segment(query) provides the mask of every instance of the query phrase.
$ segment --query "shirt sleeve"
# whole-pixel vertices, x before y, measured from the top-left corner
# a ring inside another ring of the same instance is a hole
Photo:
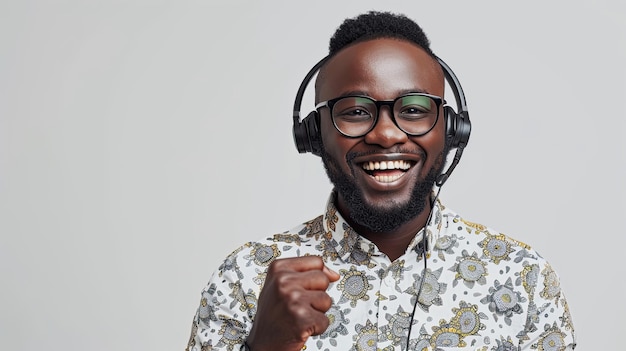
[[[536,276],[536,284],[529,284],[525,286],[529,295],[527,318],[525,328],[518,336],[522,342],[521,350],[574,350],[576,346],[576,340],[569,308],[560,286],[559,277],[549,264],[545,261],[537,265]]]
[[[214,272],[206,287],[202,290],[200,302],[193,321],[191,334],[186,351],[232,350],[238,351],[244,347],[244,342],[252,326],[252,320],[255,310],[257,292],[252,289],[245,291],[242,287],[243,274],[238,261],[242,258],[237,254],[243,249],[241,248],[228,257],[215,273]]]

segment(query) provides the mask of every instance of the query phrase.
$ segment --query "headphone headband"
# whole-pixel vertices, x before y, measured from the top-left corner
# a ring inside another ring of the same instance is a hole
[[[300,85],[295,99],[293,110],[293,117],[294,125],[300,122],[300,115],[301,103],[306,89],[313,76],[317,73],[330,57],[330,54],[322,59],[312,67],[303,80]]]

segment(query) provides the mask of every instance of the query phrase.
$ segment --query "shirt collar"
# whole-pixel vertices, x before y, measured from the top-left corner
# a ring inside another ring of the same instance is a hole
[[[326,244],[326,249],[334,250],[337,257],[344,261],[348,261],[350,258],[379,256],[384,254],[372,242],[358,234],[347,222],[338,211],[335,205],[336,197],[336,191],[333,191],[329,197],[326,207],[322,222]],[[426,234],[427,249],[429,254],[432,249],[439,236],[442,225],[442,213],[443,205],[437,199],[427,227]],[[423,227],[414,237],[407,248],[405,256],[412,251],[421,254]]]

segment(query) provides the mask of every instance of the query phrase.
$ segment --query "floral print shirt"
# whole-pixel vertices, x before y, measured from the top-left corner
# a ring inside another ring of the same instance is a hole
[[[328,266],[342,276],[326,290],[334,302],[327,314],[331,324],[323,334],[308,338],[305,350],[408,350],[466,350],[499,351],[529,350],[548,351],[574,350],[575,344],[574,331],[567,303],[561,291],[557,275],[547,261],[527,245],[482,225],[470,222],[438,203],[426,229],[427,257],[424,271],[421,230],[403,255],[393,262],[371,242],[357,234],[336,210],[332,194],[324,214],[289,231],[244,244],[228,256],[211,278],[201,295],[200,305],[194,319],[187,351],[241,350],[254,321],[258,297],[264,282],[267,267],[276,259],[309,255],[320,255]]]

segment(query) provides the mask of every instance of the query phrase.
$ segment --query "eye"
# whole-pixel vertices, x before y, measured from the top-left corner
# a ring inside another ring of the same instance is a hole
[[[370,112],[363,108],[359,107],[355,107],[340,111],[335,113],[335,118],[348,122],[361,122],[370,120],[372,117]]]
[[[399,118],[411,121],[412,120],[418,120],[426,118],[432,115],[435,108],[434,103],[429,97],[421,95],[408,95],[397,99],[395,104],[396,114]]]
[[[403,119],[412,120],[426,118],[433,113],[424,106],[414,105],[411,106],[405,106],[399,111],[398,116]]]
[[[371,120],[374,117],[371,111],[375,111],[375,105],[367,99],[358,97],[348,97],[337,101],[333,109],[333,117],[337,120],[348,122],[362,122]]]
[[[428,108],[421,106],[416,106],[418,105],[414,106],[410,106],[404,107],[401,113],[414,114],[425,113],[429,113],[429,112]]]

